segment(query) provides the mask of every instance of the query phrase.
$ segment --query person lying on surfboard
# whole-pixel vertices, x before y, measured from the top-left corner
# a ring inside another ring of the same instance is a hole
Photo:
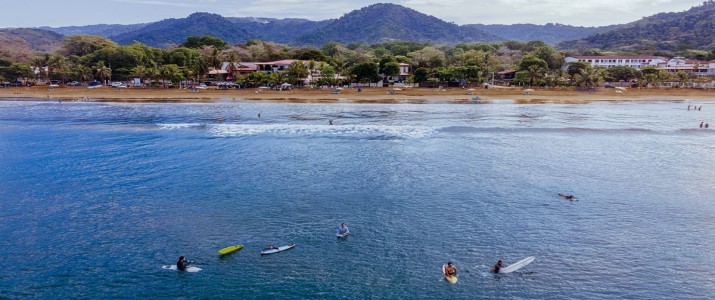
[[[349,234],[349,230],[347,226],[346,227],[346,223],[342,223],[338,229],[338,230],[337,234],[342,235],[347,235]]]
[[[502,260],[499,260],[496,265],[495,265],[491,268],[491,272],[495,273],[499,273],[499,271],[503,266]]]
[[[456,268],[450,260],[445,267],[444,270],[444,276],[447,277],[456,276],[457,274],[457,270]]]
[[[574,198],[574,196],[572,195],[559,193],[558,195],[561,197],[562,197],[568,200],[573,200]]]
[[[184,256],[180,256],[177,262],[176,267],[177,265],[177,270],[184,271],[191,265],[188,264],[192,262],[189,261],[188,262]]]

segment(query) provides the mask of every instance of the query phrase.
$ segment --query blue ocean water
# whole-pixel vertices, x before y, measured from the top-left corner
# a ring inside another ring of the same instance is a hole
[[[697,128],[700,121],[715,121],[708,102],[597,103],[584,105],[458,104],[300,104],[262,103],[155,104],[16,102],[0,103],[0,298],[195,298],[426,299],[443,298],[474,299],[715,299],[715,189],[712,178],[715,167],[715,131]],[[534,255],[536,261],[513,274],[493,275],[487,271],[499,258],[509,263]],[[161,269],[182,255],[196,262],[204,271],[189,274]],[[441,265],[450,260],[457,264],[460,280],[454,286],[441,280]],[[297,243],[293,250],[261,258],[259,251],[269,244],[281,245]],[[346,240],[335,239],[336,227],[345,221],[353,234]],[[217,249],[243,243],[243,251],[219,258]],[[572,203],[556,196],[559,192],[576,195]],[[703,111],[686,111],[688,104],[704,105]]]

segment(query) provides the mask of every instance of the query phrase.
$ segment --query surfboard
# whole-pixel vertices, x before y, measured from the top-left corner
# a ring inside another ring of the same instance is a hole
[[[232,245],[234,246],[229,246],[222,249],[218,250],[218,252],[220,255],[224,255],[232,253],[242,249],[243,247],[243,245]]]
[[[515,271],[529,264],[534,261],[535,257],[531,256],[517,262],[502,268],[499,271],[499,273],[510,273]]]
[[[261,255],[265,255],[272,254],[280,252],[291,249],[291,248],[295,247],[295,244],[289,244],[291,245],[281,246],[276,249],[265,250],[261,251]]]
[[[186,272],[198,272],[202,270],[201,268],[191,266],[187,268],[186,267]],[[165,265],[161,267],[164,269],[165,269],[177,271],[178,270],[176,265]]]
[[[340,234],[336,234],[336,235],[338,239],[343,238],[347,238],[349,235],[349,231],[348,233]]]
[[[458,279],[459,278],[455,275],[456,276],[444,276],[445,280],[452,284],[453,284],[457,283]],[[442,270],[442,274],[445,274],[445,271],[446,265],[443,265]]]

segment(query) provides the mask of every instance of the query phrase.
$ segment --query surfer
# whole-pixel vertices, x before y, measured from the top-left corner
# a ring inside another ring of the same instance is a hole
[[[559,193],[558,195],[563,198],[569,200],[573,200],[574,198],[574,196],[572,195]]]
[[[500,270],[503,266],[502,260],[499,260],[496,265],[495,265],[491,268],[491,272],[495,273],[499,273]]]
[[[180,256],[177,262],[176,267],[177,265],[177,270],[184,271],[189,267],[189,263],[184,256]]]
[[[444,275],[445,277],[449,277],[456,276],[457,274],[457,270],[456,268],[451,261],[448,261],[447,265],[444,268]]]
[[[339,235],[343,235],[344,236],[349,234],[349,230],[346,224],[347,223],[343,223],[339,226],[337,234]]]
[[[333,119],[329,120],[329,125],[333,125],[333,120],[331,120]]]
[[[277,250],[277,248],[272,244],[270,245],[265,249],[263,250]]]

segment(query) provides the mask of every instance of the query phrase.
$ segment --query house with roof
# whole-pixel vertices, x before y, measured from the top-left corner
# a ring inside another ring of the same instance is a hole
[[[650,66],[655,67],[668,61],[667,58],[660,56],[572,56],[564,58],[565,63],[563,68],[564,70],[568,68],[568,64],[574,62],[584,62],[588,63],[593,67],[609,68],[619,66],[625,66],[637,69],[641,69]]]

